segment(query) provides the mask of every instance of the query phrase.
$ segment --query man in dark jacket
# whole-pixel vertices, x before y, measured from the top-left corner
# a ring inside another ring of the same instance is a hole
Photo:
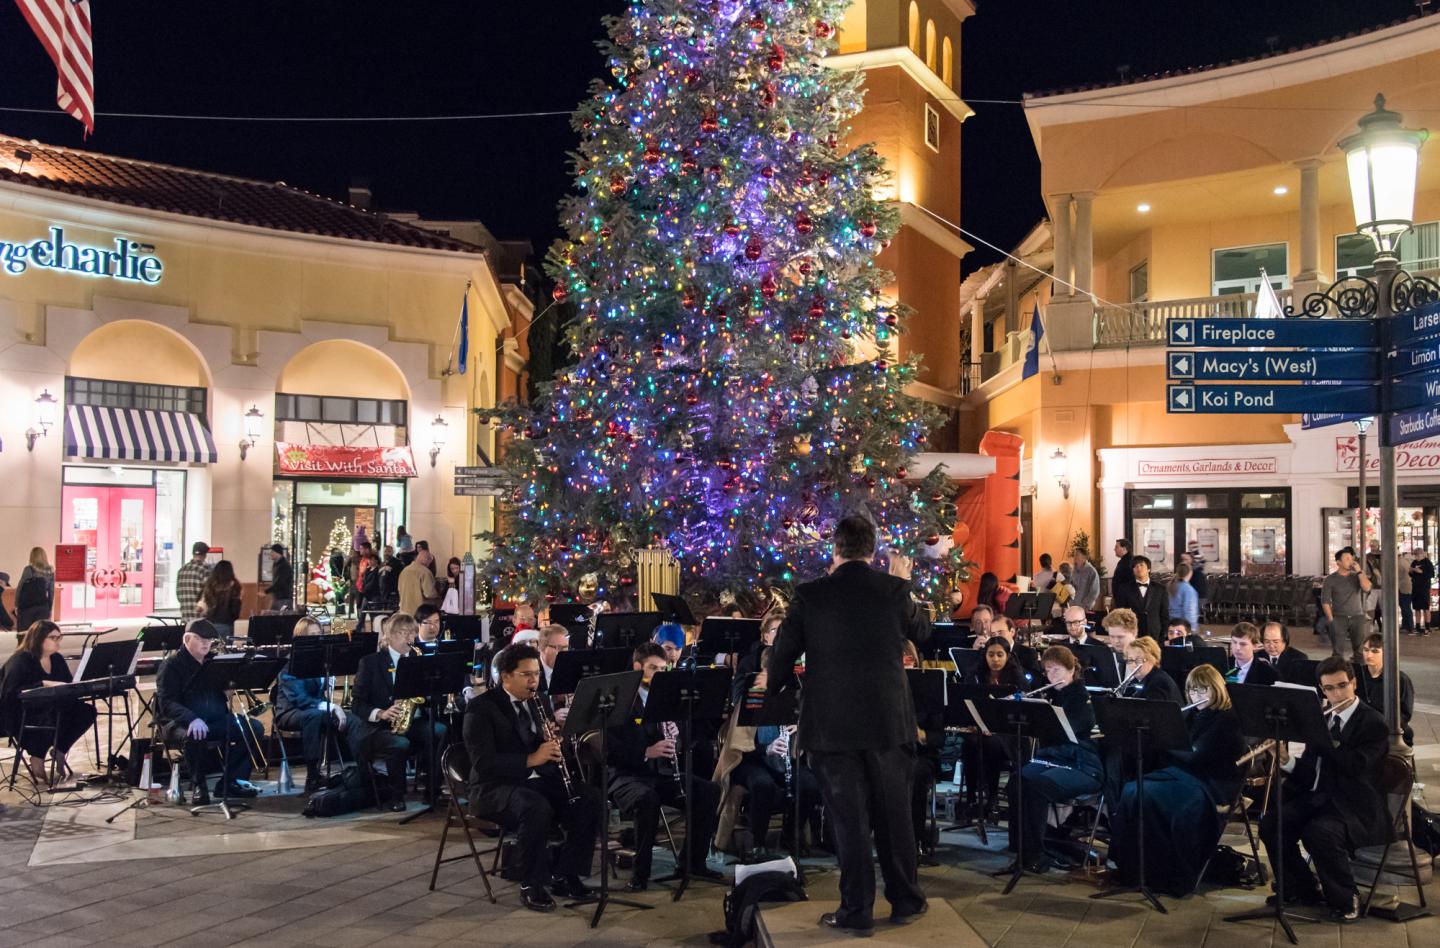
[[[469,795],[473,812],[480,818],[490,820],[516,834],[521,878],[521,902],[528,910],[550,912],[556,906],[546,886],[552,886],[562,897],[582,898],[589,894],[580,877],[588,872],[597,836],[598,790],[581,783],[574,785],[580,796],[571,800],[558,767],[562,752],[558,742],[543,742],[540,726],[527,702],[536,694],[541,675],[539,653],[530,645],[517,645],[503,650],[497,659],[499,686],[488,690],[467,704],[463,729],[465,744],[471,763]],[[552,872],[546,847],[551,827],[558,822],[565,830],[565,839]]]
[[[799,586],[767,660],[768,691],[773,694],[795,679],[794,662],[806,656],[798,739],[813,766],[832,819],[841,874],[839,911],[821,915],[822,926],[864,933],[872,930],[875,881],[871,849],[872,827],[893,922],[904,924],[917,918],[929,907],[917,881],[917,849],[909,810],[918,726],[903,667],[903,643],[907,638],[921,644],[930,634],[930,622],[912,597],[908,561],[892,555],[891,570],[901,575],[887,575],[870,568],[876,542],[874,525],[860,516],[847,516],[836,525],[831,575]]]
[[[1163,643],[1169,623],[1169,598],[1165,585],[1152,580],[1150,560],[1144,556],[1129,557],[1128,552],[1126,557],[1132,559],[1131,570],[1132,582],[1126,585],[1116,585],[1115,608],[1129,608],[1136,614],[1139,634]],[[1120,573],[1117,566],[1117,580]]]
[[[1291,646],[1288,629],[1282,622],[1270,621],[1265,623],[1261,634],[1264,653],[1260,656],[1274,668],[1278,680],[1308,686],[1313,679],[1313,667],[1308,664],[1308,656],[1302,651]]]
[[[1118,559],[1115,568],[1111,581],[1111,587],[1112,609],[1121,607],[1132,608],[1125,603],[1121,601],[1122,592],[1133,586],[1136,580],[1133,571],[1133,564],[1132,545],[1130,539],[1121,539],[1116,541],[1114,552]]]
[[[1383,716],[1357,698],[1354,670],[1344,657],[1333,655],[1319,664],[1318,675],[1321,691],[1335,710],[1325,716],[1331,739],[1323,745],[1308,744],[1285,785],[1283,850],[1277,841],[1278,809],[1271,809],[1259,827],[1273,869],[1277,871],[1283,858],[1287,901],[1327,904],[1335,921],[1351,921],[1359,917],[1360,902],[1348,855],[1356,848],[1384,843],[1387,833],[1387,818],[1379,768],[1388,748],[1388,733]],[[1302,843],[1314,863],[1314,874],[1299,850]]]
[[[266,591],[270,598],[270,609],[278,611],[286,611],[294,606],[293,571],[290,561],[286,558],[284,546],[278,543],[271,546],[271,550],[275,557],[272,569],[272,581]]]

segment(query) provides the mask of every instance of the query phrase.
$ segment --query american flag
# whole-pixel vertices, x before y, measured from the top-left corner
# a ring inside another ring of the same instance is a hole
[[[85,127],[87,136],[94,131],[94,94],[92,32],[89,0],[15,0],[18,6],[53,62],[58,73],[57,102],[60,109],[80,121]]]

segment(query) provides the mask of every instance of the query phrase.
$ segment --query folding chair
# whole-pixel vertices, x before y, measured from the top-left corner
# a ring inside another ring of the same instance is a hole
[[[1385,877],[1405,879],[1416,888],[1421,909],[1426,909],[1425,885],[1433,876],[1433,859],[1427,854],[1423,868],[1417,857],[1411,830],[1411,794],[1415,776],[1412,763],[1388,755],[1381,763],[1381,778],[1385,793],[1386,812],[1390,820],[1390,837],[1383,846],[1364,847],[1357,851],[1352,861],[1358,884],[1369,889],[1361,914],[1368,914],[1377,888]],[[1409,871],[1402,865],[1387,865],[1387,859],[1395,846],[1403,841],[1408,851]],[[1373,868],[1373,876],[1366,882],[1361,875]]]
[[[498,868],[499,853],[504,835],[503,830],[493,849],[482,851],[477,848],[471,828],[472,822],[478,822],[466,809],[466,786],[470,762],[464,744],[453,744],[443,752],[440,759],[440,767],[449,791],[445,822],[437,849],[429,890],[435,891],[440,865],[472,858],[484,885],[488,899],[494,904],[496,900],[487,872],[480,857],[493,851],[497,860],[491,872]],[[470,853],[446,857],[444,853],[449,831],[453,825],[458,825],[465,835]]]

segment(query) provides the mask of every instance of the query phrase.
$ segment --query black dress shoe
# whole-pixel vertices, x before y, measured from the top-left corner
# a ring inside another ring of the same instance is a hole
[[[388,807],[391,812],[403,812],[407,809],[407,805],[404,799],[398,799],[391,801],[388,805]]]
[[[873,933],[873,925],[861,925],[843,924],[839,921],[838,913],[823,913],[818,923],[822,927],[845,932],[857,937],[871,937]]]
[[[592,894],[592,890],[583,883],[580,879],[575,877],[567,878],[555,877],[552,881],[550,888],[553,893],[563,898],[582,899],[587,898]]]
[[[211,798],[208,789],[202,784],[195,788],[192,799],[192,805],[197,806],[209,806],[211,803]]]
[[[625,885],[626,891],[633,892],[642,892],[648,890],[648,880],[643,878],[633,877]]]
[[[522,906],[530,910],[538,912],[549,912],[555,910],[556,904],[544,886],[535,886],[521,887],[520,893]]]
[[[1348,924],[1358,920],[1361,914],[1361,907],[1357,892],[1352,894],[1347,905],[1339,906],[1330,906],[1330,919],[1339,924]]]
[[[216,796],[226,796],[230,798],[254,798],[259,796],[259,790],[247,781],[231,781],[226,794],[223,781],[217,781],[213,791]]]
[[[916,909],[905,912],[892,912],[890,918],[890,922],[895,925],[906,925],[914,922],[924,915],[928,912],[928,902],[923,902]]]

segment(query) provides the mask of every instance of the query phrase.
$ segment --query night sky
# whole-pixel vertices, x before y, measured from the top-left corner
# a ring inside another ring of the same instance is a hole
[[[95,29],[97,108],[100,112],[288,116],[424,115],[566,111],[567,115],[464,122],[319,123],[198,122],[100,116],[92,140],[84,143],[79,123],[54,109],[54,70],[13,3],[0,2],[0,44],[6,67],[0,107],[45,109],[43,115],[0,111],[0,129],[21,137],[289,184],[342,199],[352,179],[367,178],[381,210],[416,210],[435,218],[480,218],[499,238],[529,237],[541,251],[558,233],[556,202],[569,188],[566,153],[577,143],[567,117],[605,68],[595,47],[602,15],[623,10],[625,0],[493,0],[481,3],[312,0],[230,3],[91,0]],[[1008,248],[1044,213],[1037,193],[1038,167],[1020,106],[978,104],[977,99],[1019,99],[1020,93],[1115,80],[1126,65],[1131,77],[1210,64],[1312,42],[1416,14],[1414,0],[1375,0],[1328,4],[1297,0],[1171,4],[1153,0],[983,1],[963,33],[962,94],[977,112],[963,127],[963,225]],[[994,261],[996,255],[982,250],[967,256],[966,270]]]

